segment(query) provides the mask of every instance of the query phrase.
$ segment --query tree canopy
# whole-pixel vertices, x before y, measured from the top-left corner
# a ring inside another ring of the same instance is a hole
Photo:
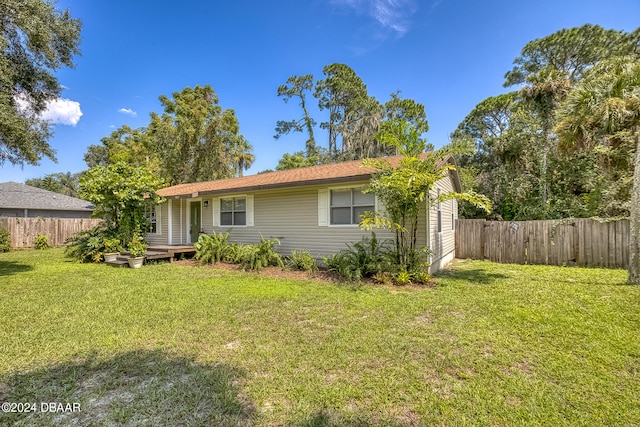
[[[53,2],[38,0],[3,0],[0,4],[0,49],[3,53],[0,57],[0,165],[7,161],[13,164],[26,164],[37,165],[44,156],[55,161],[55,150],[46,142],[52,134],[51,124],[38,117],[45,109],[48,102],[57,98],[60,94],[62,89],[53,72],[63,67],[74,67],[73,56],[80,53],[79,48],[81,23],[79,19],[72,18],[68,10],[62,11],[55,8]]]

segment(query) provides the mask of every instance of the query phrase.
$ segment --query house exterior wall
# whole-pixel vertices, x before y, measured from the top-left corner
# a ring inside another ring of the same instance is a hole
[[[440,204],[441,218],[441,232],[438,232],[438,208],[436,203],[428,214],[429,231],[427,247],[428,245],[433,252],[430,258],[430,272],[433,273],[439,270],[454,259],[455,251],[455,232],[454,228],[458,213],[457,200],[448,200]],[[438,195],[438,188],[442,194],[455,191],[451,179],[442,179],[436,183],[435,188],[430,191],[430,197],[433,201]]]
[[[320,225],[322,213],[319,213],[322,194],[329,194],[328,190],[342,188],[357,188],[365,186],[367,181],[344,184],[303,186],[245,192],[236,192],[227,194],[205,195],[195,198],[171,199],[158,207],[159,211],[161,234],[147,234],[147,241],[151,244],[191,244],[189,233],[190,202],[195,201],[201,203],[201,229],[208,234],[229,232],[231,242],[250,244],[259,242],[261,234],[264,238],[278,238],[282,244],[276,248],[282,255],[290,255],[293,249],[309,251],[316,259],[346,248],[346,243],[355,243],[365,236],[370,236],[371,232],[362,230],[356,225]],[[454,222],[457,217],[457,206],[455,201],[442,202],[442,232],[437,232],[437,210],[427,211],[427,202],[419,218],[417,238],[418,247],[430,246],[434,253],[431,258],[431,272],[435,272],[453,258],[455,241],[452,226],[452,213]],[[253,199],[253,226],[219,226],[219,198],[246,196]],[[378,239],[394,240],[394,234],[391,230],[374,229]],[[444,179],[436,183],[442,192],[453,191],[453,185],[450,179]],[[436,197],[436,189],[430,197]]]

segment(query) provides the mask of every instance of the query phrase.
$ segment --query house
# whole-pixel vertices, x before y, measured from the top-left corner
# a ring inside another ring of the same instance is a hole
[[[50,191],[14,182],[5,182],[0,184],[0,217],[28,217],[33,218],[37,217],[48,218],[90,218],[94,208],[90,202]]]
[[[362,167],[362,161],[356,161],[316,166],[213,181],[175,185],[156,192],[168,200],[148,213],[152,231],[145,238],[152,245],[165,245],[190,244],[196,242],[200,233],[229,232],[230,240],[245,244],[258,242],[261,235],[267,238],[275,237],[281,240],[278,252],[289,255],[293,249],[308,250],[316,258],[346,248],[345,243],[358,241],[371,233],[358,228],[359,215],[365,211],[382,209],[374,195],[361,193],[375,169]],[[435,272],[454,258],[454,230],[458,204],[453,200],[439,204],[432,210],[421,215],[419,225],[418,246],[429,246],[433,252],[430,271]],[[447,178],[441,179],[433,190],[432,198],[441,192],[461,191],[461,185],[456,170],[451,170]],[[378,238],[394,239],[394,232],[375,229]],[[397,163],[400,157],[388,159]],[[454,163],[450,157],[447,162]]]

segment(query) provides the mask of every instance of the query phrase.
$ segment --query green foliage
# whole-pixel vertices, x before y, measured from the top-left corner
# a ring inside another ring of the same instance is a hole
[[[391,250],[389,246],[390,241],[379,241],[373,231],[370,237],[363,237],[360,242],[352,244],[347,243],[347,248],[339,251],[327,257],[323,257],[323,261],[328,267],[330,271],[336,272],[350,282],[358,282],[363,278],[381,274],[385,272],[390,272],[393,268],[393,259]]]
[[[30,186],[39,188],[73,197],[79,197],[79,182],[80,174],[72,174],[69,172],[65,173],[60,173],[48,174],[41,178],[26,179],[25,184]]]
[[[123,248],[121,244],[121,240],[117,238],[108,238],[108,237],[103,239],[104,251],[106,253],[113,253],[120,252],[124,249]]]
[[[280,240],[276,238],[266,239],[262,235],[261,238],[260,243],[241,246],[240,263],[243,269],[249,269],[258,271],[267,266],[277,266],[284,269],[284,264],[281,256],[274,250],[274,246],[280,244]]]
[[[278,121],[276,125],[276,134],[273,138],[277,139],[286,134],[293,132],[302,132],[306,130],[308,134],[308,138],[306,144],[306,156],[311,157],[315,154],[316,146],[313,129],[317,122],[310,117],[306,103],[306,93],[313,89],[313,74],[299,76],[292,76],[288,78],[286,84],[279,86],[277,92],[278,96],[283,97],[283,101],[286,103],[293,97],[299,98],[301,107],[303,112],[303,117],[297,120],[283,121]]]
[[[135,234],[127,244],[127,249],[131,256],[135,258],[136,257],[140,257],[144,255],[148,246],[145,242],[142,236]]]
[[[310,274],[318,271],[318,266],[315,258],[311,255],[309,251],[305,250],[293,250],[291,256],[288,260],[287,265],[292,268],[297,270],[301,270],[306,272]]]
[[[202,234],[194,245],[196,249],[195,258],[199,260],[202,263],[214,263],[222,261],[226,259],[229,248],[229,233],[216,233],[215,231],[210,235]]]
[[[46,107],[48,101],[58,98],[62,90],[54,72],[64,67],[74,67],[73,56],[79,53],[81,21],[71,17],[70,12],[56,9],[55,2],[36,0],[26,2],[22,0],[3,0],[0,6],[0,45],[1,49],[0,66],[0,145],[0,166],[7,160],[12,164],[26,164],[37,165],[43,156],[55,160],[55,152],[47,142],[53,125],[39,117]]]
[[[106,229],[113,230],[115,235],[122,241],[131,241],[134,235],[141,234],[147,231],[148,224],[144,214],[145,203],[159,204],[165,200],[154,192],[163,185],[163,181],[144,167],[136,166],[121,162],[104,166],[97,166],[88,170],[81,180],[82,194],[83,198],[92,202],[95,207],[93,215],[104,219],[106,223]]]
[[[11,241],[10,232],[7,230],[2,222],[0,222],[0,253],[3,252],[8,252],[10,249]]]
[[[81,262],[101,262],[103,253],[109,252],[105,250],[105,239],[111,239],[111,233],[114,232],[107,229],[104,223],[98,225],[90,230],[82,231],[67,239],[65,251],[66,256],[75,258]]]
[[[420,251],[417,245],[418,218],[425,205],[431,209],[436,203],[451,199],[466,200],[485,210],[490,210],[491,204],[486,197],[470,192],[462,193],[454,192],[444,193],[438,198],[429,195],[439,180],[447,178],[450,170],[455,169],[451,149],[442,149],[425,155],[426,141],[420,137],[420,131],[405,120],[392,120],[382,124],[378,138],[386,144],[395,148],[402,156],[396,168],[386,159],[366,159],[362,164],[380,170],[373,175],[365,192],[375,193],[386,209],[384,213],[369,212],[362,216],[361,228],[369,230],[375,227],[392,229],[395,233],[395,252],[396,262],[400,268],[408,271],[421,270]]]
[[[50,246],[48,242],[48,236],[44,235],[38,234],[34,242],[34,248],[38,250],[45,250],[50,248]]]

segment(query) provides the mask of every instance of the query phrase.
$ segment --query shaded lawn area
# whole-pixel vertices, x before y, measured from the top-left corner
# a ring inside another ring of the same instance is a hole
[[[137,270],[73,263],[58,250],[0,253],[0,402],[80,402],[80,413],[0,413],[0,425],[281,425],[304,426],[521,425],[640,425],[640,287],[625,286],[626,271],[506,265],[475,261],[460,262],[439,276],[433,288],[406,288],[326,284],[309,280],[283,280],[247,273],[165,264],[148,265]]]

